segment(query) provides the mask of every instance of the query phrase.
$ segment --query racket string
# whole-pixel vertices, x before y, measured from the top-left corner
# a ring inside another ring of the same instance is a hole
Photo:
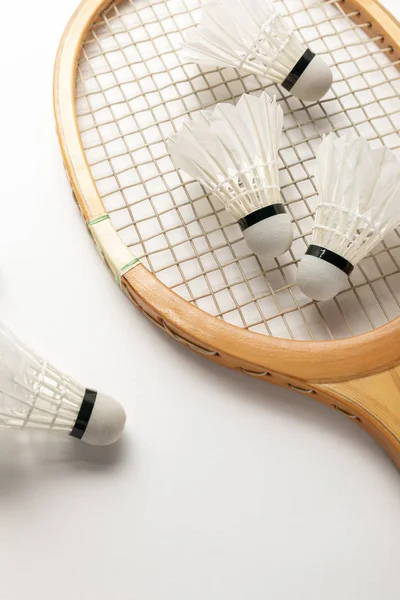
[[[369,23],[355,24],[344,14],[338,1],[291,0],[289,15],[306,44],[314,43],[316,50],[327,57],[335,71],[334,97],[306,107],[290,96],[283,97],[275,86],[267,84],[267,91],[277,94],[285,113],[285,135],[280,152],[282,193],[296,228],[295,243],[288,256],[263,264],[248,252],[238,228],[221,207],[196,183],[175,172],[165,147],[166,137],[179,126],[186,115],[201,108],[208,108],[219,101],[238,99],[243,92],[259,92],[266,84],[253,76],[241,76],[231,69],[201,69],[195,65],[181,65],[175,54],[183,32],[198,21],[200,3],[196,0],[126,0],[107,9],[84,43],[78,70],[77,103],[82,139],[99,192],[121,238],[163,282],[198,307],[236,325],[271,335],[309,339],[347,337],[378,326],[400,313],[399,288],[400,238],[395,234],[373,255],[361,263],[350,288],[326,306],[313,303],[301,296],[295,286],[295,265],[307,247],[316,197],[313,175],[315,150],[323,134],[333,130],[341,133],[352,129],[376,142],[399,148],[397,120],[400,114],[398,99],[399,76],[387,57],[390,48],[379,49],[364,33]],[[382,82],[374,88],[368,78],[379,76]],[[280,0],[281,7],[289,13],[289,0]]]

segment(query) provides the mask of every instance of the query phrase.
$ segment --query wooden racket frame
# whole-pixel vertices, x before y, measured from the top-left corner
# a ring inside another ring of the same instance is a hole
[[[139,264],[124,273],[120,280],[121,288],[136,306],[157,325],[178,341],[215,362],[248,375],[307,394],[334,408],[353,420],[375,438],[400,468],[400,317],[369,333],[345,340],[314,342],[286,340],[253,333],[229,324],[206,313],[187,302],[159,281],[147,268]],[[77,63],[84,38],[99,15],[113,1],[109,0],[83,0],[72,17],[63,35],[56,59],[54,77],[54,106],[57,130],[67,173],[77,203],[87,224],[105,214],[105,209],[94,182],[81,142],[75,108],[75,83]],[[393,61],[400,59],[400,25],[389,12],[375,0],[342,0],[341,5],[355,22],[370,24],[366,30],[372,37],[379,37],[377,44],[385,48],[390,47]],[[110,225],[108,234],[99,239],[94,235],[98,248],[111,270],[115,274],[122,244],[116,231]]]

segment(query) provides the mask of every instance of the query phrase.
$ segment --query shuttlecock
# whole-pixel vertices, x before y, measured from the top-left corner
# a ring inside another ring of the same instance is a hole
[[[316,176],[319,199],[312,236],[311,244],[299,264],[297,282],[303,293],[316,300],[327,300],[332,298],[346,285],[348,277],[357,263],[389,232],[400,224],[400,165],[393,152],[386,148],[372,149],[364,138],[337,137],[330,133],[321,144],[317,152]]]
[[[15,428],[33,428],[63,432],[92,445],[107,445],[116,441],[120,436],[124,428],[126,416],[123,407],[110,397],[81,386],[37,356],[13,335],[4,325],[0,323],[0,426]]]
[[[217,2],[206,3],[203,7],[199,26],[188,31],[182,50],[182,57],[188,61],[215,67],[232,67],[245,70],[256,75],[268,78],[274,82],[280,84],[293,95],[304,101],[313,101],[321,99],[328,91],[332,83],[332,75],[329,68],[322,59],[307,48],[297,35],[286,23],[270,0],[221,0]]]
[[[244,237],[251,250],[259,256],[277,256],[287,251],[292,242],[293,236],[291,221],[284,208],[280,194],[278,164],[278,146],[282,130],[283,114],[278,104],[265,93],[258,97],[244,94],[236,106],[226,103],[218,104],[213,111],[201,111],[185,122],[180,130],[169,139],[168,147],[176,166],[198,180],[216,196],[237,221],[243,232]]]

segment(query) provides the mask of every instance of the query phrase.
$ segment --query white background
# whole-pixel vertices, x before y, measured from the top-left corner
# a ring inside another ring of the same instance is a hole
[[[84,383],[115,395],[125,406],[129,417],[123,441],[111,448],[93,449],[68,438],[43,438],[16,432],[0,432],[0,600],[111,600],[292,600],[398,600],[400,593],[400,478],[396,468],[373,441],[349,421],[314,401],[225,370],[184,349],[157,330],[135,310],[113,282],[97,254],[72,199],[61,162],[52,115],[52,68],[58,41],[77,0],[22,0],[2,5],[0,47],[1,96],[0,157],[1,163],[0,280],[0,316],[28,343]],[[400,14],[397,0],[385,0],[388,7]]]

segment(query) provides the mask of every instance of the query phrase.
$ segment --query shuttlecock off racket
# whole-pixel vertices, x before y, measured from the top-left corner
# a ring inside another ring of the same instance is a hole
[[[35,428],[63,432],[92,445],[107,445],[116,441],[122,433],[125,423],[125,412],[121,405],[111,398],[81,386],[38,357],[13,335],[4,325],[0,323],[0,426],[15,428]]]
[[[346,285],[347,279],[358,262],[389,232],[400,224],[400,165],[392,151],[386,148],[372,149],[366,140],[362,138],[351,139],[347,136],[339,138],[331,134],[324,139],[317,152],[317,165],[316,176],[319,195],[319,203],[316,213],[311,243],[305,255],[300,261],[297,279],[298,284],[303,293],[316,300],[327,300],[333,297]]]
[[[287,251],[292,243],[293,233],[291,222],[284,208],[280,194],[278,164],[278,152],[279,140],[282,132],[283,114],[275,99],[271,100],[265,92],[259,97],[244,94],[236,106],[226,103],[218,104],[213,111],[201,111],[185,122],[179,132],[170,138],[168,146],[175,165],[205,185],[224,205],[227,210],[236,218],[250,249],[259,256],[277,256]]]
[[[295,32],[286,24],[272,2],[268,0],[223,0],[205,4],[199,26],[187,33],[182,51],[183,59],[204,65],[223,67],[233,67],[245,70],[258,76],[267,77],[274,82],[280,84],[293,95],[304,101],[313,101],[321,99],[328,91],[332,83],[332,75],[330,69],[320,57],[315,55],[299,38]]]

